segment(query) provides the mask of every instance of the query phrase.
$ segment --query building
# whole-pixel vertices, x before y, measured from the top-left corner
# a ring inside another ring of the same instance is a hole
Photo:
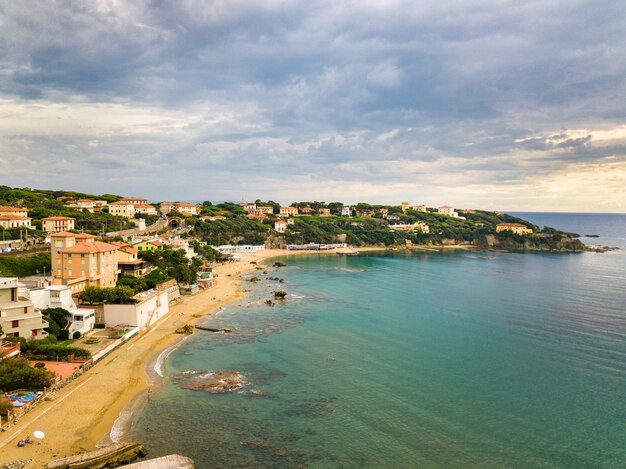
[[[75,295],[81,292],[88,286],[103,288],[114,287],[117,281],[118,269],[116,252],[119,248],[114,245],[95,240],[95,236],[87,234],[77,234],[66,232],[60,232],[51,234],[51,257],[53,285],[68,285]]]
[[[29,296],[35,307],[41,310],[49,308],[62,308],[70,312],[68,329],[71,337],[75,332],[79,332],[81,335],[87,333],[93,329],[95,324],[95,310],[86,308],[77,308],[72,296],[72,292],[70,287],[62,285],[54,285],[43,288],[30,290]]]
[[[275,222],[274,227],[275,231],[279,233],[284,233],[288,225],[289,224],[285,221],[283,220],[279,220]]]
[[[28,212],[26,208],[7,206],[0,206],[0,226],[6,229],[17,228],[25,228],[29,229],[32,228],[31,223],[31,219],[28,215]]]
[[[136,205],[142,205],[147,204],[148,200],[144,198],[138,197],[125,197],[118,202],[121,202]]]
[[[150,240],[145,240],[131,243],[133,247],[139,251],[159,251],[164,249],[165,243],[157,239]]]
[[[454,207],[447,205],[442,206],[438,207],[438,213],[444,215],[454,217],[458,217],[458,213],[454,210]]]
[[[145,261],[138,258],[138,250],[134,247],[127,243],[121,242],[114,242],[110,243],[118,247],[116,254],[119,273],[123,275],[137,277],[145,275],[149,272],[149,264]]]
[[[49,323],[43,319],[41,312],[36,309],[33,303],[27,296],[26,289],[20,285],[17,278],[11,277],[0,277],[0,325],[5,335],[11,337],[20,337],[29,338],[33,337],[42,338],[49,334],[43,330],[49,326]]]
[[[53,217],[42,218],[42,230],[51,233],[66,231],[69,231],[75,229],[75,219],[71,217],[57,216]]]
[[[273,206],[264,206],[260,205],[256,207],[256,210],[259,215],[268,215],[273,214]]]
[[[516,234],[525,235],[533,233],[533,230],[522,224],[516,223],[501,223],[496,226],[496,232],[510,231]]]
[[[423,222],[417,222],[413,224],[401,224],[389,225],[390,230],[398,231],[419,232],[426,234],[430,233],[429,229],[429,225]]]
[[[299,215],[298,208],[291,206],[287,206],[289,207],[280,207],[279,216],[284,217],[295,216]]]
[[[189,241],[176,236],[168,242],[170,246],[173,250],[183,250],[186,258],[190,260],[196,256],[196,254],[192,246],[190,246]]]
[[[169,312],[169,301],[167,289],[160,290],[149,290],[138,294],[132,297],[138,302],[135,304],[108,304],[104,305],[104,319],[107,327],[136,327],[143,329],[152,325]]]
[[[347,206],[343,206],[341,210],[341,215],[344,216],[348,216],[348,217],[352,216],[352,207]]]
[[[223,254],[232,254],[249,253],[253,253],[261,250],[265,250],[265,245],[222,245],[220,246],[211,246],[216,250]]]
[[[404,202],[401,202],[401,208],[403,213],[407,211],[406,210],[410,208],[410,203],[406,201],[402,201]]]
[[[160,206],[161,213],[166,215],[171,212],[175,211],[188,216],[194,216],[199,214],[200,210],[199,205],[183,202],[162,202]]]
[[[109,204],[109,213],[112,215],[118,216],[131,219],[134,218],[136,211],[135,204],[128,202],[119,201]]]
[[[257,207],[256,203],[252,202],[241,202],[239,205],[247,212],[249,213],[256,210],[258,208]]]
[[[330,208],[320,208],[319,211],[320,216],[331,216],[331,213]]]
[[[198,218],[202,219],[201,220],[209,222],[214,221],[223,220],[227,218],[223,216],[202,216]]]
[[[422,212],[426,213],[427,211],[427,206],[425,205],[417,205],[412,207],[413,210],[418,212]]]
[[[143,214],[148,215],[158,215],[158,213],[155,207],[149,204],[136,204],[134,205],[135,209],[135,213]]]

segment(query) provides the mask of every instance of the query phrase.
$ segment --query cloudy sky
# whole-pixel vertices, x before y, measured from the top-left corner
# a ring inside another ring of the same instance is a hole
[[[626,18],[623,1],[537,0],[349,1],[229,0],[149,0],[32,1],[0,0],[0,184],[143,196],[153,200],[186,199],[214,200],[271,199],[286,202],[301,200],[390,203],[409,202],[511,210],[626,212]]]

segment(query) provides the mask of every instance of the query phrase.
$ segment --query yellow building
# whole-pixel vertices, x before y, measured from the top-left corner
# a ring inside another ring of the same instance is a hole
[[[157,240],[147,240],[142,242],[133,243],[132,246],[134,248],[139,252],[144,251],[163,250],[163,246],[166,244],[161,241]]]
[[[66,285],[70,287],[73,294],[78,294],[89,286],[104,288],[114,287],[117,281],[118,269],[116,253],[118,246],[96,240],[95,236],[87,234],[77,234],[66,232],[60,232],[51,234],[51,257],[53,281],[53,285]]]
[[[510,231],[516,234],[525,235],[533,233],[533,230],[529,228],[522,224],[516,223],[501,223],[496,226],[496,232]]]

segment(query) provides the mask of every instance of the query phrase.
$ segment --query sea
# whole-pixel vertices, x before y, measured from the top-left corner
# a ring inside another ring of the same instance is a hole
[[[144,442],[151,457],[178,452],[194,459],[197,468],[626,468],[626,214],[513,213],[535,224],[578,233],[585,243],[622,247],[611,252],[566,254],[473,252],[467,251],[369,253],[351,257],[332,255],[286,256],[279,260],[287,265],[250,273],[261,281],[242,284],[249,292],[242,300],[203,320],[206,326],[233,328],[233,334],[198,331],[160,361],[163,384],[143,405],[134,420],[130,438]],[[182,388],[188,371],[238,370],[247,377],[243,389],[222,395]],[[284,290],[288,296],[271,307],[266,304],[276,290]]]

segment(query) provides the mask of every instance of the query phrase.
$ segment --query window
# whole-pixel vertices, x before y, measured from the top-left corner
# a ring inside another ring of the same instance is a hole
[[[19,326],[19,320],[13,320],[12,323],[12,328],[18,328]]]
[[[24,308],[24,314],[28,314],[28,308],[26,305]]]
[[[38,335],[38,330],[36,329],[34,329],[31,331],[31,335],[34,337]]]

